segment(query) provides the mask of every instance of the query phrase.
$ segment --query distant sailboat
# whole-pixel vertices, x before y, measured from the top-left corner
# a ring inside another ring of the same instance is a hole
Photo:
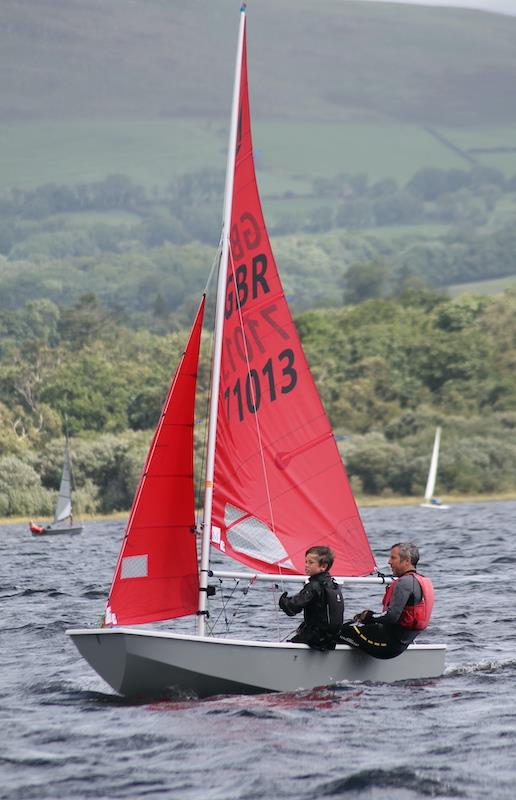
[[[36,523],[31,520],[29,524],[31,533],[36,536],[47,534],[77,534],[82,532],[83,526],[79,524],[74,524],[72,509],[72,488],[73,484],[72,477],[71,463],[69,451],[68,438],[65,436],[65,441],[63,467],[57,503],[54,516],[54,520],[52,524],[44,525]]]
[[[441,431],[441,427],[439,425],[436,430],[430,466],[424,497],[424,502],[420,504],[421,507],[445,510],[449,508],[449,506],[441,503],[440,499],[434,496],[435,485],[436,481],[439,455]]]

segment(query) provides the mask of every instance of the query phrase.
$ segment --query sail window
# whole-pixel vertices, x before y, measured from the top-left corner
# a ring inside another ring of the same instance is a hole
[[[227,527],[227,539],[233,549],[238,552],[266,563],[274,564],[281,561],[285,567],[293,568],[286,551],[278,538],[262,521],[231,505],[226,503],[224,520]]]
[[[121,568],[121,578],[132,578],[147,577],[148,573],[148,555],[140,555],[138,556],[128,556],[123,558]]]

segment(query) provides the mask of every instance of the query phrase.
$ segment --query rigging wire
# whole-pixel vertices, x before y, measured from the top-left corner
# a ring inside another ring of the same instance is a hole
[[[227,611],[229,603],[233,597],[239,585],[239,579],[235,579],[235,583],[231,592],[228,597],[225,597],[222,590],[223,588],[223,579],[219,579],[219,584],[221,600],[221,609],[217,617],[209,626],[211,635],[213,633],[215,628],[223,613],[226,632],[229,632],[230,628]],[[234,617],[236,612],[233,612]]]
[[[223,228],[222,230],[219,241],[211,268],[205,285],[204,292],[205,295],[208,295],[210,283],[211,283],[217,266],[220,266],[220,262],[222,254]]]
[[[208,623],[209,627],[209,634],[214,635],[218,624],[223,616],[225,632],[230,633],[232,623],[240,612],[244,610],[243,601],[247,596],[251,588],[254,588],[256,584],[256,578],[253,574],[247,584],[241,588],[241,596],[236,595],[240,583],[240,579],[234,578],[235,583],[230,593],[224,596],[223,589],[224,578],[219,578],[219,593],[221,600],[221,607],[216,617]],[[279,610],[276,593],[281,589],[278,583],[273,583],[271,587],[272,599],[275,616],[277,632],[277,638],[278,642],[285,641],[295,633],[295,628],[282,635]],[[230,614],[230,604],[234,599],[236,604]]]

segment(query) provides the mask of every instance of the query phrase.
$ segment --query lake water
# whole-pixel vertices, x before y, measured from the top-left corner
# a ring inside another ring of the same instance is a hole
[[[0,525],[0,596],[3,602],[0,623],[0,796],[2,800],[110,798],[171,798],[179,800],[224,800],[261,798],[399,800],[428,797],[513,799],[516,795],[516,669],[515,578],[516,502],[458,505],[446,511],[401,507],[365,509],[362,514],[379,566],[386,565],[390,544],[411,537],[421,548],[420,568],[434,579],[438,598],[430,629],[418,639],[448,644],[446,672],[438,679],[389,685],[351,683],[307,692],[183,701],[171,699],[150,703],[131,703],[115,695],[80,657],[64,631],[69,627],[96,625],[102,612],[123,532],[123,521],[90,522],[81,536],[33,539],[23,525]],[[235,636],[249,620],[263,634],[285,635],[294,622],[272,611],[272,588],[258,584],[245,597],[238,587],[225,614]],[[380,601],[380,589],[355,588],[345,590],[348,614]]]

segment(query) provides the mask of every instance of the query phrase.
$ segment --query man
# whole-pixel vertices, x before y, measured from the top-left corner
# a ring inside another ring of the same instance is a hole
[[[332,550],[325,546],[315,546],[308,549],[305,554],[305,572],[310,578],[298,594],[291,597],[285,591],[279,599],[279,607],[289,616],[293,616],[303,610],[305,619],[298,628],[291,642],[306,643],[313,649],[322,650],[334,649],[343,622],[344,602],[340,589],[329,573],[334,557]]]
[[[429,622],[434,602],[434,591],[430,579],[417,573],[416,568],[419,558],[419,550],[415,544],[409,542],[394,544],[390,551],[389,565],[393,574],[397,579],[388,586],[383,599],[383,612],[375,615],[371,610],[367,609],[356,615],[350,623],[345,623],[342,627],[339,642],[350,644],[377,658],[386,659],[393,658],[399,655],[413,642],[420,631],[426,628]]]

